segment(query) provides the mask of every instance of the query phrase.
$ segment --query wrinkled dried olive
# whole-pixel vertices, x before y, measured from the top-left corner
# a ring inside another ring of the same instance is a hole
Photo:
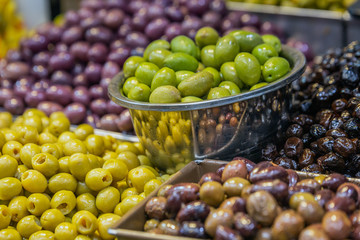
[[[309,165],[314,163],[315,157],[315,153],[308,148],[305,148],[300,156],[298,160],[300,168],[303,168],[309,166]]]
[[[332,152],[330,152],[318,158],[317,161],[318,165],[325,170],[332,171],[340,172],[344,172],[345,168],[345,162],[343,158]]]
[[[303,144],[300,138],[296,137],[291,137],[287,139],[284,146],[284,150],[287,157],[288,156],[289,158],[293,158],[298,156],[302,153],[303,149]]]
[[[339,154],[343,157],[345,157],[345,158],[352,154],[354,154],[356,150],[356,145],[348,138],[344,137],[340,137],[336,139],[335,140],[333,146],[334,151]]]
[[[327,153],[333,150],[334,141],[333,137],[329,136],[325,136],[317,140],[317,144],[318,148],[321,153]]]
[[[289,137],[296,137],[301,138],[303,134],[303,128],[298,124],[293,124],[289,126],[286,131],[286,136]]]

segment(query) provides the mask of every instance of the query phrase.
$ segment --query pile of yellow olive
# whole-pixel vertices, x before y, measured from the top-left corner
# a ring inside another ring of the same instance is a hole
[[[4,240],[39,239],[75,240],[84,239],[115,239],[106,232],[123,215],[143,199],[169,177],[169,175],[161,175],[153,168],[141,144],[119,141],[110,136],[96,136],[92,127],[87,124],[79,125],[74,131],[70,131],[70,122],[62,112],[55,112],[48,117],[41,111],[34,109],[29,109],[24,114],[13,121],[13,116],[7,112],[0,112],[0,239]]]

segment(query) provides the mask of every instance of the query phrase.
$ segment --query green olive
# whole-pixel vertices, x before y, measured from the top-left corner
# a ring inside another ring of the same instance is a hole
[[[221,87],[214,87],[216,88],[211,88],[208,94],[207,98],[208,100],[221,98],[231,96],[231,94],[229,90],[225,88]]]
[[[240,51],[243,52],[251,52],[255,46],[256,46],[263,43],[263,41],[260,35],[256,33],[240,30],[235,30],[229,33],[231,34],[236,40],[240,48]]]
[[[152,81],[154,76],[157,72],[159,69],[155,64],[148,62],[143,62],[141,63],[140,63],[135,72],[135,76],[141,84],[142,83],[143,83],[149,86],[151,86]]]
[[[172,39],[170,43],[171,49],[171,51],[175,53],[179,52],[188,54],[195,58],[198,56],[197,52],[197,48],[193,40],[188,37],[184,36],[183,34]]]
[[[181,101],[181,95],[179,90],[175,87],[173,86],[167,85],[165,86],[161,86],[155,89],[151,94],[149,98],[149,102],[152,103],[176,103]]]
[[[149,86],[142,83],[139,83],[137,84],[131,88],[128,94],[128,98],[134,100],[138,101],[147,102],[149,101],[150,93],[151,91]]]
[[[264,43],[264,44],[257,45],[252,51],[252,53],[259,61],[262,66],[266,61],[272,57],[276,57],[278,56],[278,52],[277,51],[272,45]]]
[[[238,44],[236,40],[233,36],[229,35],[226,35],[218,40],[218,41],[215,48],[215,60],[218,66],[221,66],[224,62],[234,61],[234,60],[240,49]]]
[[[160,39],[152,42],[148,45],[144,51],[143,57],[145,60],[149,60],[149,56],[152,51],[156,49],[166,49],[166,50],[170,49],[170,44],[169,42],[165,40]]]
[[[123,70],[125,78],[129,78],[130,77],[135,76],[135,72],[140,63],[144,62],[145,61],[144,58],[137,56],[132,56],[128,58],[127,59],[124,63],[123,68]]]
[[[259,81],[261,77],[261,67],[259,62],[256,57],[249,53],[244,52],[238,54],[235,59],[235,68],[238,76],[241,81],[246,84],[250,86],[252,86],[259,82]]]
[[[154,91],[157,87],[161,86],[170,85],[176,87],[177,85],[175,72],[171,69],[167,67],[163,67],[156,73],[152,81],[151,86],[151,91]]]
[[[219,84],[219,87],[227,89],[231,94],[232,95],[236,95],[241,93],[241,92],[239,88],[234,82],[228,81],[224,81]]]
[[[270,82],[276,81],[277,80],[282,77],[290,71],[290,65],[288,61],[284,58],[280,57],[273,57],[271,58],[265,62],[262,71],[262,75],[265,81]]]
[[[204,27],[200,29],[199,29],[196,34],[195,37],[195,41],[197,45],[201,48],[202,48],[209,45],[214,45],[216,44],[219,37],[219,35],[217,31],[214,28],[210,27]]]
[[[210,67],[217,68],[217,63],[215,59],[215,50],[216,46],[214,45],[209,45],[202,48],[200,56],[201,56],[201,61],[206,67]]]

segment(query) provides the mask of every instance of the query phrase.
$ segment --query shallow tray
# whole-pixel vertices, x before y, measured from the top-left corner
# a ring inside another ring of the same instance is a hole
[[[119,222],[112,228],[108,232],[123,240],[137,239],[152,240],[174,240],[178,239],[185,240],[196,240],[196,238],[190,238],[148,233],[143,231],[143,227],[146,221],[145,206],[148,200],[156,195],[158,191],[154,191],[136,206],[123,216]],[[189,163],[185,167],[175,174],[167,181],[163,183],[163,185],[170,184],[174,184],[184,182],[198,182],[203,174],[210,172],[214,172],[222,165],[229,162],[224,161],[207,159],[202,161],[198,160]],[[318,174],[296,171],[301,179],[312,178],[323,174]],[[360,185],[360,179],[352,178],[348,178],[350,182]]]

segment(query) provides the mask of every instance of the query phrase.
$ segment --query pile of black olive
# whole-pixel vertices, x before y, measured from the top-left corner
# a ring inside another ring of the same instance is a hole
[[[360,177],[360,77],[360,42],[353,42],[343,49],[330,50],[314,64],[309,72],[294,85],[294,95],[296,100],[293,109],[293,114],[290,125],[286,130],[285,139],[278,148],[275,144],[269,144],[262,150],[262,159],[271,161],[285,168],[317,173],[329,173],[336,172],[351,176]]]
[[[336,173],[330,174],[329,176],[321,175],[313,179],[300,179],[299,175],[293,170],[284,168],[267,161],[256,164],[247,159],[239,157],[230,162],[219,167],[217,171],[204,174],[198,183],[179,183],[172,185],[166,185],[160,188],[156,197],[151,198],[145,205],[145,209],[148,219],[145,223],[144,230],[151,233],[198,238],[212,238],[218,240],[225,240],[232,239],[239,240],[246,239],[265,240],[296,239],[305,240],[316,239],[321,240],[360,239],[360,212],[359,208],[360,198],[360,188],[356,184],[348,182],[346,176]]]

